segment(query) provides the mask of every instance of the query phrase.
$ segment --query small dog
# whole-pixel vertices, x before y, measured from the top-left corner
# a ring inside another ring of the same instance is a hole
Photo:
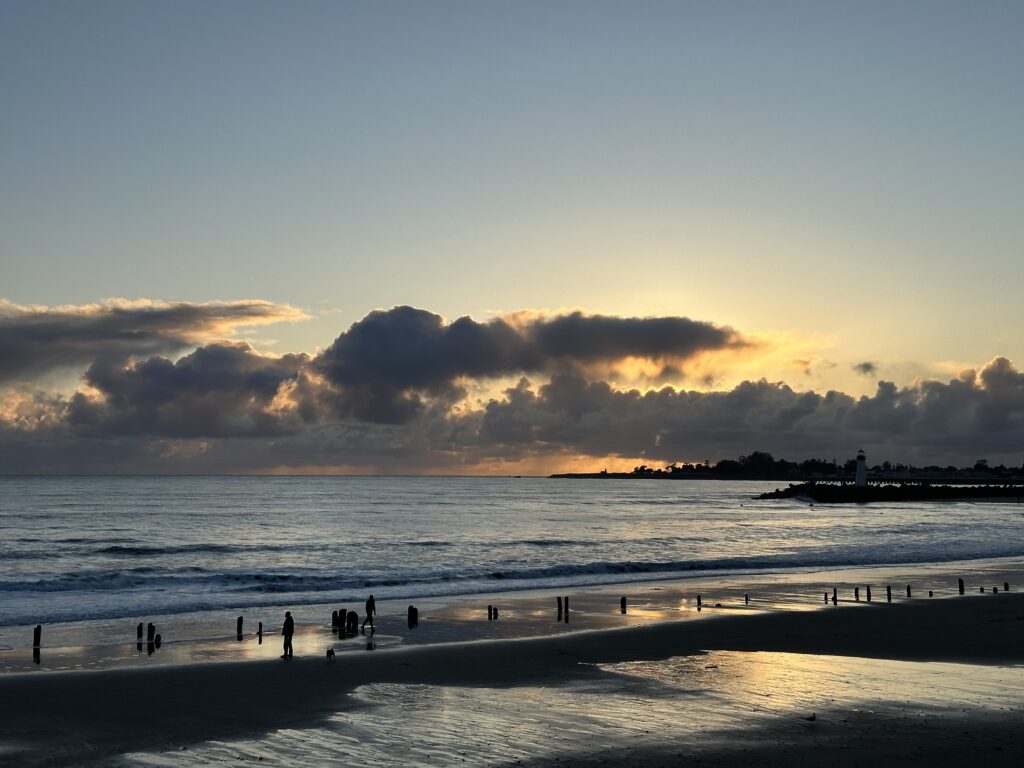
[[[329,648],[326,652],[326,662],[329,663],[334,662],[335,658],[335,652],[333,648]]]

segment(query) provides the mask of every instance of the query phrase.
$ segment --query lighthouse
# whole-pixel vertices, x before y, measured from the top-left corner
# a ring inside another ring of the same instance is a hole
[[[867,487],[867,474],[866,457],[863,449],[858,451],[856,459],[855,487]]]

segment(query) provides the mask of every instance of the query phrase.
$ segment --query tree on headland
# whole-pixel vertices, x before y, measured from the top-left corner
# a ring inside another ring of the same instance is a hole
[[[856,469],[856,459],[850,458],[840,464],[836,459],[810,458],[797,462],[776,458],[767,451],[753,451],[733,459],[723,459],[715,463],[708,460],[697,462],[674,461],[659,468],[644,464],[634,467],[630,473],[599,473],[604,476],[651,478],[669,477],[674,478],[699,477],[784,480],[828,480],[848,481],[853,479]],[[921,478],[951,476],[967,479],[1010,479],[1024,477],[1024,467],[990,466],[986,459],[978,459],[972,466],[959,468],[952,465],[943,467],[935,464],[922,467],[886,459],[870,468],[870,473],[876,477],[897,480],[911,476]]]

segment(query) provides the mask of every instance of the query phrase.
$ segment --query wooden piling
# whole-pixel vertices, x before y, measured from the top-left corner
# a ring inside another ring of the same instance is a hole
[[[911,589],[911,585],[909,583],[906,588],[906,594],[908,598],[912,597]]]
[[[699,593],[696,598],[696,604],[698,611],[701,610],[702,606],[702,597]]]
[[[407,620],[408,628],[412,629],[418,626],[418,610],[414,605],[409,605],[407,612]]]
[[[984,585],[979,588],[980,592],[980,593],[984,593],[985,591]]]
[[[620,600],[620,611],[623,615],[627,614],[627,596],[622,596]]]
[[[1009,586],[1008,582],[1004,582],[1003,589],[1004,592],[1008,592],[1009,590]]]
[[[891,586],[887,585],[886,589],[887,597],[887,602],[890,603],[892,602],[892,593]]]
[[[860,600],[860,592],[859,587],[855,587],[854,593],[855,597],[855,601],[859,602]]]
[[[824,594],[823,592],[824,598],[824,603],[828,604],[828,594],[826,591]]]
[[[557,608],[558,618],[561,619],[563,612],[562,596],[556,597],[557,603]]]
[[[261,620],[258,624],[257,638],[258,637],[259,644],[262,644],[263,638],[263,623]]]
[[[833,605],[837,605],[837,588],[834,587],[832,593],[832,598],[831,598]]]
[[[497,621],[499,617],[499,611],[497,606],[494,606],[493,611],[493,617],[495,621]]]
[[[744,595],[745,605],[749,605],[749,594],[746,594]]]
[[[153,643],[155,636],[155,625],[152,623],[148,623],[147,628],[147,642]]]
[[[42,625],[36,625],[33,630],[33,648],[39,648],[41,645],[41,639]]]
[[[143,634],[143,623],[137,623],[137,640],[141,641]]]
[[[960,595],[965,595],[965,584],[963,578],[958,578],[958,590]]]
[[[869,604],[872,600],[872,597],[871,588],[869,584],[866,588],[866,599]]]
[[[236,622],[236,638],[241,641],[243,634],[243,616],[238,616]]]
[[[159,649],[161,647],[162,641],[162,637],[160,634],[156,634],[154,640],[154,644],[155,648]]]
[[[933,597],[933,592],[934,591],[930,590],[928,591],[928,595],[930,598]]]

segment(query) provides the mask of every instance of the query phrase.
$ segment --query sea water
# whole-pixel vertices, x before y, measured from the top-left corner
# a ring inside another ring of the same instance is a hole
[[[0,626],[220,610],[244,606],[336,604],[363,600],[370,591],[380,600],[685,577],[716,572],[744,573],[881,564],[932,563],[1024,555],[1024,505],[968,502],[814,506],[790,500],[756,501],[753,497],[778,483],[697,481],[565,480],[534,478],[336,477],[0,477]]]

